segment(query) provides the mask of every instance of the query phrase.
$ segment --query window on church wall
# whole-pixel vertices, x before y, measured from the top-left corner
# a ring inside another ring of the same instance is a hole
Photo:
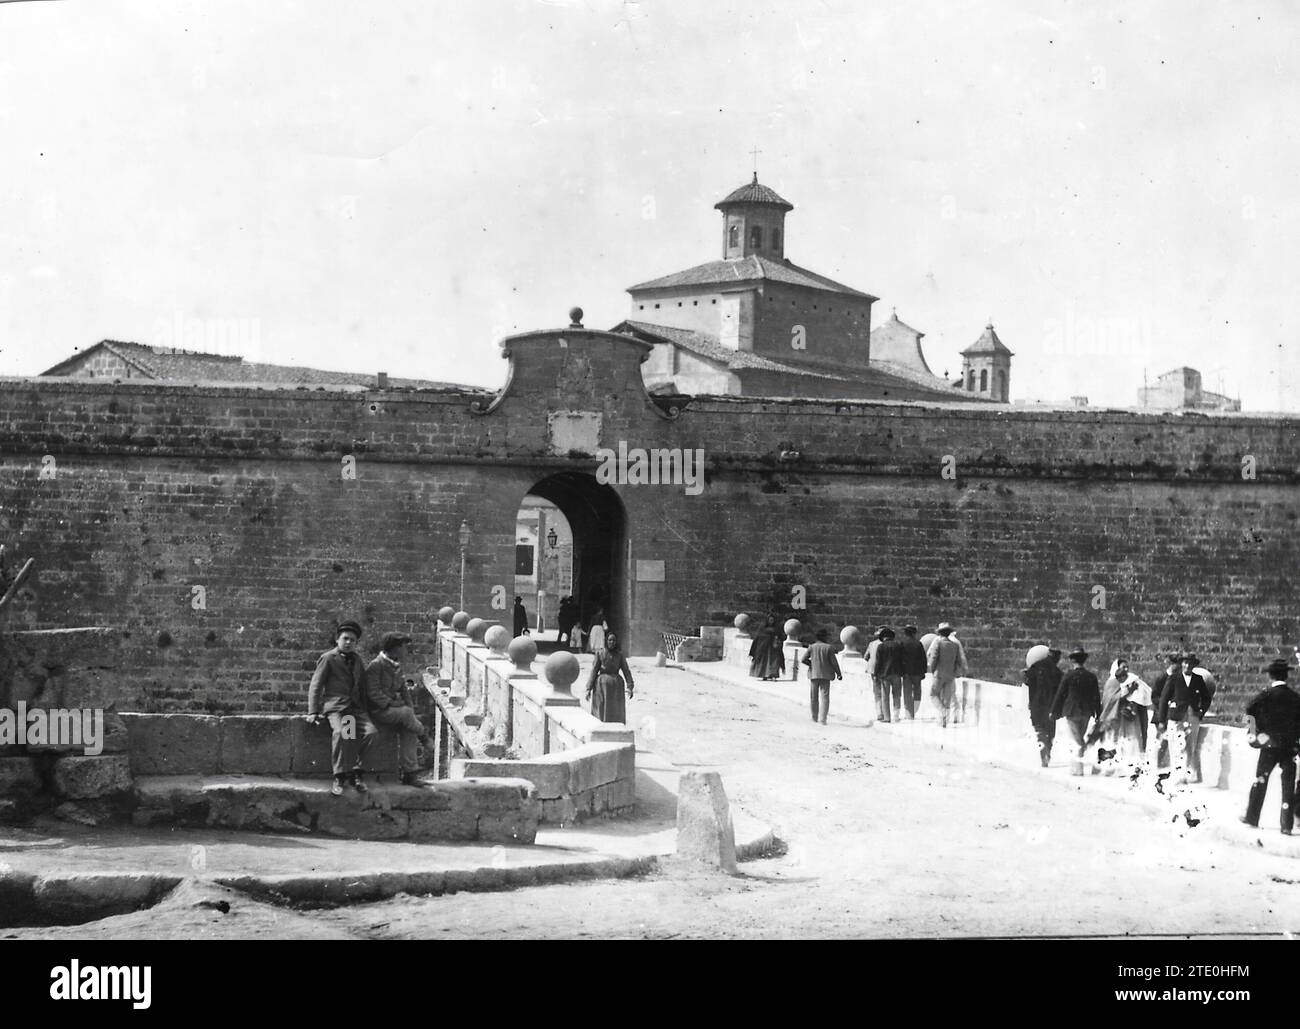
[[[967,391],[974,391],[975,374],[973,368],[967,371]]]
[[[728,247],[735,247],[739,245],[739,226],[736,224],[731,224],[728,230]]]
[[[779,249],[781,245],[781,234],[779,229],[774,229],[772,235],[772,247],[775,249]]]
[[[979,392],[986,392],[988,388],[988,374],[987,369],[980,371]]]
[[[999,396],[1004,396],[1006,392],[1006,373],[1002,370],[997,370],[995,374],[996,389]]]
[[[750,230],[750,245],[754,248],[761,248],[762,244],[762,228],[759,226],[752,226]]]

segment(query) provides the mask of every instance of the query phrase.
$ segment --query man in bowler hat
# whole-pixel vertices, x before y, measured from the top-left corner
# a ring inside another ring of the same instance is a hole
[[[1293,803],[1296,784],[1297,751],[1300,747],[1300,696],[1287,685],[1289,669],[1286,659],[1277,659],[1266,668],[1272,683],[1247,705],[1246,712],[1253,724],[1254,740],[1260,750],[1255,777],[1250,790],[1247,811],[1240,821],[1257,828],[1273,767],[1279,767],[1281,791],[1281,809],[1280,826],[1282,834],[1291,835],[1294,823]]]
[[[363,632],[357,622],[350,621],[339,624],[336,633],[336,646],[320,656],[309,687],[307,720],[315,725],[323,714],[328,720],[332,731],[331,758],[333,776],[332,795],[342,795],[345,779],[357,792],[366,793],[361,771],[377,730],[367,713],[365,703],[366,670],[361,655],[356,652],[356,645]]]
[[[1100,689],[1097,677],[1084,666],[1089,654],[1081,647],[1076,647],[1068,656],[1075,664],[1061,679],[1049,716],[1053,722],[1064,716],[1077,748],[1071,767],[1071,775],[1080,776],[1084,775],[1084,758],[1089,720],[1097,718],[1101,712]]]
[[[410,636],[389,632],[382,638],[379,653],[366,669],[366,695],[369,715],[378,726],[395,728],[399,735],[400,782],[409,786],[421,786],[417,743],[428,739],[426,730],[417,717],[406,693],[401,675],[401,660],[405,646],[411,642]]]
[[[903,699],[908,719],[914,719],[921,696],[921,684],[926,671],[926,650],[917,637],[917,626],[908,624],[904,629],[904,639],[899,642],[899,662],[901,669]]]

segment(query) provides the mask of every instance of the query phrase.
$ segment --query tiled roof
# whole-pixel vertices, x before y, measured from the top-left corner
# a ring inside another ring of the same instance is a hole
[[[245,362],[243,357],[144,345],[139,343],[106,340],[61,362],[41,374],[58,376],[70,374],[70,366],[99,348],[107,350],[143,372],[145,377],[161,381],[193,383],[264,384],[375,387],[375,373],[331,371],[304,367]],[[484,393],[480,388],[427,380],[389,377],[389,385],[398,388],[446,388]]]
[[[716,209],[724,210],[728,205],[746,203],[760,203],[777,205],[788,211],[793,209],[793,205],[778,195],[775,191],[759,183],[756,174],[751,183],[746,184],[730,193],[725,199],[714,205]]]
[[[877,298],[795,265],[789,261],[778,261],[759,255],[750,255],[746,257],[712,261],[629,287],[628,292],[633,293],[644,290],[687,286],[724,285],[763,280],[772,281],[873,300]]]
[[[732,370],[741,369],[755,369],[844,381],[848,381],[848,377],[813,369],[804,369],[771,360],[748,351],[733,350],[720,344],[717,338],[709,334],[692,330],[669,327],[650,323],[629,320],[619,324],[611,332],[629,331],[640,337],[649,336],[674,345]]]
[[[1000,341],[991,322],[986,327],[984,332],[977,341],[962,351],[963,355],[986,353],[999,353],[1009,355],[1013,353]]]
[[[731,370],[757,369],[821,380],[856,383],[886,390],[891,387],[912,389],[921,388],[933,391],[938,399],[970,399],[953,395],[957,392],[940,377],[926,375],[894,362],[872,362],[867,369],[844,368],[839,362],[780,362],[745,351],[737,351],[721,345],[715,337],[701,332],[629,320],[619,324],[611,332],[631,332],[636,335],[670,343]]]

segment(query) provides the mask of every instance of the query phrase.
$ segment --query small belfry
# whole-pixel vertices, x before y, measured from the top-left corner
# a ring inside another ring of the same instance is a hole
[[[757,255],[777,260],[784,260],[784,222],[786,213],[794,207],[773,190],[759,183],[756,170],[751,182],[735,190],[714,206],[723,215],[723,260]]]
[[[1008,403],[1009,393],[1010,361],[1014,353],[999,339],[990,318],[982,335],[972,344],[963,350],[962,389],[968,394],[1001,403]]]

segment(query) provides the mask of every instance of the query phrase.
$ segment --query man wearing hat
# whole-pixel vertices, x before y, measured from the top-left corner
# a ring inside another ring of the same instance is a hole
[[[883,710],[883,715],[878,716],[881,721],[902,720],[902,685],[900,645],[896,640],[896,633],[889,626],[882,626],[879,631],[880,641],[875,654],[875,675],[874,682],[878,711]]]
[[[921,684],[926,671],[926,650],[917,637],[917,626],[908,625],[904,627],[904,637],[898,644],[898,660],[902,683],[903,700],[908,719],[914,719],[921,695]]]
[[[336,633],[336,646],[320,656],[309,687],[307,720],[315,725],[324,714],[332,729],[331,758],[333,777],[332,795],[341,796],[345,779],[359,792],[367,792],[361,778],[361,770],[377,730],[367,713],[365,705],[366,671],[362,658],[355,650],[362,631],[358,623],[350,621],[339,624]]]
[[[1287,685],[1289,668],[1286,659],[1277,659],[1266,668],[1272,684],[1257,695],[1245,708],[1252,722],[1255,739],[1260,751],[1255,778],[1250,790],[1247,811],[1240,821],[1257,828],[1271,773],[1275,766],[1279,767],[1281,780],[1281,808],[1280,827],[1283,834],[1292,835],[1294,820],[1293,804],[1295,792],[1297,752],[1300,747],[1300,696]]]
[[[964,650],[958,642],[950,638],[954,628],[949,622],[943,622],[935,629],[938,638],[932,641],[927,656],[927,668],[933,675],[931,697],[940,709],[941,727],[947,727],[955,695],[957,676],[968,674]]]
[[[1068,656],[1075,664],[1061,679],[1049,716],[1053,722],[1062,717],[1066,719],[1076,746],[1076,753],[1071,766],[1071,775],[1084,775],[1083,757],[1085,752],[1089,719],[1098,718],[1101,712],[1100,690],[1097,677],[1084,666],[1089,654],[1081,647],[1076,647]]]
[[[366,684],[367,706],[371,718],[377,725],[396,729],[399,735],[400,783],[410,786],[421,786],[417,744],[427,739],[427,731],[417,717],[403,688],[404,683],[400,676],[400,664],[404,649],[412,638],[402,634],[389,632],[381,639],[379,655],[366,668]]]
[[[1193,654],[1187,653],[1181,657],[1181,669],[1171,674],[1162,691],[1156,710],[1156,719],[1162,727],[1168,725],[1171,730],[1172,742],[1170,747],[1171,764],[1184,764],[1193,782],[1202,782],[1199,739],[1200,723],[1210,705],[1212,694],[1202,676],[1194,672],[1200,660]],[[1174,751],[1182,750],[1182,762]]]
[[[816,641],[805,653],[801,662],[809,667],[811,713],[813,720],[823,725],[827,724],[829,706],[830,680],[843,678],[835,653],[835,649],[827,641],[828,631],[823,628],[816,631]]]

